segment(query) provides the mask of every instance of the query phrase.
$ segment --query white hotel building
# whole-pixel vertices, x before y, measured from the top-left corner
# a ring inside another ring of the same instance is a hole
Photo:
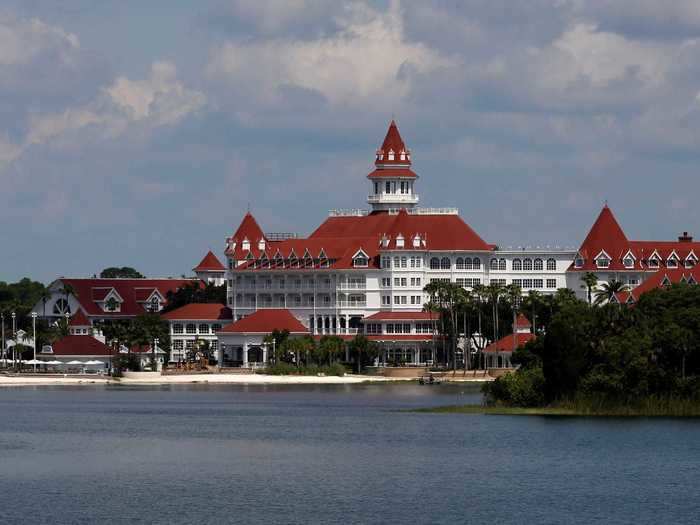
[[[263,310],[287,311],[280,321],[289,313],[312,335],[335,334],[346,337],[363,332],[387,348],[386,359],[400,357],[403,362],[417,363],[428,360],[426,347],[432,339],[432,331],[421,309],[427,298],[422,288],[433,280],[448,280],[470,288],[476,284],[519,284],[525,293],[531,289],[547,294],[567,286],[567,272],[577,250],[553,248],[502,249],[486,242],[464,222],[454,208],[420,208],[416,191],[418,176],[411,168],[411,155],[392,120],[383,143],[376,153],[375,168],[367,177],[370,181],[369,210],[333,210],[321,225],[305,239],[293,235],[265,234],[254,217],[247,212],[236,232],[225,241],[227,305],[231,310],[234,323],[219,334],[220,359],[230,363],[249,364],[248,344],[235,327],[237,321]],[[275,325],[269,313],[260,332],[283,328]]]

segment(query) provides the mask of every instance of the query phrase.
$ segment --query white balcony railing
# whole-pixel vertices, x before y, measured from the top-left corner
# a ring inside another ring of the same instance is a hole
[[[415,194],[389,194],[381,193],[381,194],[368,195],[368,203],[390,203],[394,203],[398,202],[407,203],[417,203],[419,200],[419,195],[414,193]]]

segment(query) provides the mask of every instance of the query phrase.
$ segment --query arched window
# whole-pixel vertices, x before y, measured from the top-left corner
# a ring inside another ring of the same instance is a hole
[[[202,334],[208,334],[209,332],[209,325],[207,324],[200,324],[199,327],[199,333]]]
[[[186,325],[186,333],[189,334],[196,334],[196,325],[192,323],[190,323]]]
[[[450,260],[448,257],[443,257],[440,261],[440,268],[443,269],[450,269],[451,265]]]
[[[178,323],[173,325],[173,333],[176,334],[182,334],[183,332],[183,325]]]
[[[522,261],[519,259],[517,258],[512,261],[512,270],[517,271],[523,270],[522,269]]]
[[[547,270],[553,271],[556,270],[556,260],[553,258],[549,258],[548,260],[547,258],[547,262],[546,266]]]
[[[465,269],[465,262],[463,258],[462,257],[458,257],[456,260],[456,268],[459,269]]]
[[[542,271],[543,269],[543,260],[539,258],[536,258],[534,261],[534,270],[537,271]]]
[[[70,314],[71,312],[70,307],[68,303],[65,298],[60,298],[55,302],[53,309],[53,313],[56,315],[65,315],[66,313]]]
[[[470,258],[465,258],[464,267],[464,269],[471,270],[473,267],[472,259]]]
[[[440,267],[440,262],[438,258],[436,257],[434,257],[430,259],[430,269],[439,269]]]
[[[490,260],[490,269],[493,270],[498,270],[499,266],[498,259],[493,258],[493,259]]]
[[[523,260],[523,270],[526,271],[532,271],[533,267],[532,260],[528,258],[527,258]]]
[[[501,258],[498,262],[498,269],[502,271],[505,271],[506,269],[506,260],[505,258]]]
[[[473,257],[473,269],[477,270],[481,269],[481,261],[479,257],[475,257],[474,259]]]

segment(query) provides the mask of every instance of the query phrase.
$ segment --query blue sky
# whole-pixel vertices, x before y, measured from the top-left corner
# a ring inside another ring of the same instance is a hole
[[[462,215],[486,241],[506,245],[578,245],[606,198],[630,237],[670,239],[685,229],[700,236],[700,212],[695,204],[700,182],[697,172],[700,135],[700,3],[694,0],[663,3],[652,0],[475,0],[455,2],[325,2],[310,0],[119,1],[6,0],[0,8],[0,230],[3,243],[0,280],[14,280],[26,275],[47,282],[61,275],[89,276],[107,266],[130,265],[151,276],[187,274],[209,248],[220,255],[225,237],[233,231],[249,206],[265,230],[310,233],[332,207],[364,207],[369,185],[365,178],[392,114],[412,152],[423,206],[459,206]]]

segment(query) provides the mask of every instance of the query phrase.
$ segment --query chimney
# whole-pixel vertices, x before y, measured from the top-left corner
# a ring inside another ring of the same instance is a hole
[[[689,236],[687,231],[685,231],[682,236],[679,236],[678,239],[679,242],[692,242],[693,238],[692,236]]]

